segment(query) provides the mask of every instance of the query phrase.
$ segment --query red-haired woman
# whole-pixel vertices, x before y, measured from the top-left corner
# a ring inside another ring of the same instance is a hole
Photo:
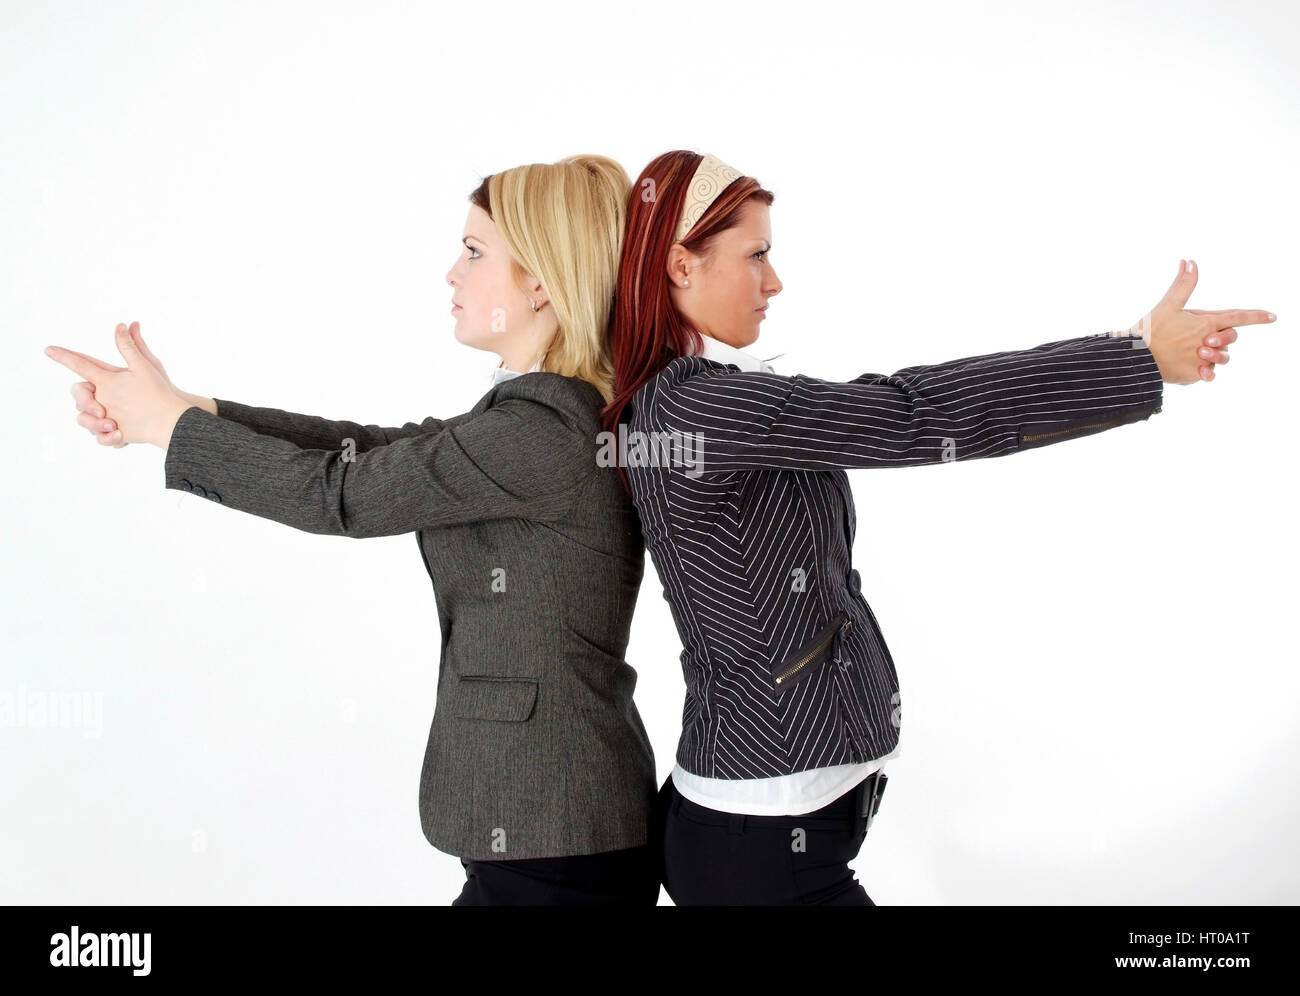
[[[601,415],[608,440],[617,440],[620,475],[632,496],[682,642],[686,700],[675,769],[658,794],[666,889],[676,904],[874,904],[849,869],[881,798],[884,761],[898,752],[899,700],[895,666],[850,561],[856,521],[846,468],[894,466],[1002,456],[1146,419],[1161,408],[1163,384],[1212,380],[1238,325],[1272,320],[1266,312],[1183,310],[1197,278],[1189,261],[1157,307],[1127,333],[1102,333],[839,382],[778,374],[745,350],[757,339],[768,301],[782,289],[771,263],[770,191],[714,157],[676,150],[653,159],[632,187],[612,335],[616,397]]]

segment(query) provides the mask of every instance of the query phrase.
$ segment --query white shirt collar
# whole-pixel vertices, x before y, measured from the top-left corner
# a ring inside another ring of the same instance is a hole
[[[502,382],[523,375],[519,372],[510,370],[504,366],[504,360],[501,360],[496,368],[493,369],[490,376],[490,383],[492,387]],[[540,358],[528,372],[536,372],[541,370],[541,362]]]
[[[734,364],[744,371],[758,371],[775,372],[771,365],[760,360],[749,353],[732,346],[701,332],[704,348],[702,354],[705,358],[724,364]]]

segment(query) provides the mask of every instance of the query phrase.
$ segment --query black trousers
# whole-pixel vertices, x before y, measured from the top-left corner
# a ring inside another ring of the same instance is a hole
[[[647,844],[637,847],[569,857],[491,861],[460,859],[468,880],[451,906],[656,906],[658,901],[661,875],[661,851],[658,840],[652,838]]]
[[[670,775],[659,792],[655,814],[663,844],[664,886],[675,905],[875,905],[847,864],[857,855],[867,833],[868,812],[876,812],[888,778],[878,771],[818,811],[800,815],[758,816],[722,812],[690,802],[677,791]]]

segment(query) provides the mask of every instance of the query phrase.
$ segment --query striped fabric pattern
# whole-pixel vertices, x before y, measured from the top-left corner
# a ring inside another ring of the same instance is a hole
[[[1140,336],[1102,333],[905,369],[891,375],[865,374],[845,383],[750,370],[696,356],[677,357],[635,395],[626,432],[677,434],[698,444],[701,474],[680,465],[629,465],[627,472],[645,538],[684,648],[680,657],[686,688],[677,764],[699,776],[732,779],[769,777],[883,757],[897,747],[900,724],[899,685],[894,663],[850,560],[857,520],[846,469],[914,465],[1003,456],[1149,418],[1162,406],[1163,382],[1153,356]],[[774,678],[804,658],[839,620],[848,620],[833,653],[818,654],[795,682],[780,688]]]

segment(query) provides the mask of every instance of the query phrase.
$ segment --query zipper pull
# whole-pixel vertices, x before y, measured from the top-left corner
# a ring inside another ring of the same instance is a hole
[[[851,618],[846,618],[836,632],[835,637],[835,645],[833,655],[833,663],[842,667],[842,634],[848,630],[852,624]]]

